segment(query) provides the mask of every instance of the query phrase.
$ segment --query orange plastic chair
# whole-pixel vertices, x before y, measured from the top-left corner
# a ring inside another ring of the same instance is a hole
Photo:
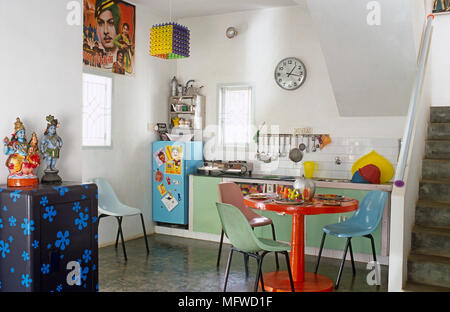
[[[221,182],[218,186],[219,199],[221,203],[229,204],[234,206],[238,208],[244,215],[249,223],[252,229],[256,227],[271,225],[272,231],[273,240],[277,240],[276,239],[275,231],[273,223],[271,219],[260,215],[256,213],[251,209],[245,206],[242,191],[236,183],[230,182]],[[217,261],[217,267],[219,266],[223,242],[224,232],[222,228]],[[245,270],[247,276],[248,274],[248,256],[244,256],[245,266]],[[278,254],[276,253],[276,269],[279,270]]]

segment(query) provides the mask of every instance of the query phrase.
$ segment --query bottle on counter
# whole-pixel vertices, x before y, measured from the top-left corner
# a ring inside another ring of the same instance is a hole
[[[178,82],[175,76],[174,76],[172,80],[171,81],[171,95],[173,96],[177,96],[177,92]]]

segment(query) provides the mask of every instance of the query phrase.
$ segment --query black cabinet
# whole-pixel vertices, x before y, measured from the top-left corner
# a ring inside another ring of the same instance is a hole
[[[26,292],[37,291],[50,292],[73,291],[98,291],[98,220],[97,203],[98,199],[97,186],[93,184],[65,183],[56,186],[48,185],[41,185],[34,187],[11,188],[0,184],[0,291],[22,291]]]

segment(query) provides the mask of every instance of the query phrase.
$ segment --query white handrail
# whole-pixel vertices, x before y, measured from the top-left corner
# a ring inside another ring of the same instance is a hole
[[[410,151],[411,137],[414,126],[414,122],[416,115],[416,110],[420,97],[425,74],[425,68],[428,57],[429,47],[431,42],[432,24],[433,26],[434,15],[430,14],[427,18],[427,22],[424,39],[420,51],[420,58],[413,91],[410,100],[407,123],[403,137],[399,158],[397,165],[394,185],[398,187],[404,187],[404,175],[408,156]]]

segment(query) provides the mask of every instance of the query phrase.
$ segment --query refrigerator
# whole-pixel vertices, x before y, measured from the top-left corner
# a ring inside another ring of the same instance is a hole
[[[156,141],[152,143],[152,163],[153,213],[153,221],[172,224],[184,225],[188,225],[189,195],[189,174],[196,173],[198,168],[203,165],[203,141],[182,142],[172,141]]]

